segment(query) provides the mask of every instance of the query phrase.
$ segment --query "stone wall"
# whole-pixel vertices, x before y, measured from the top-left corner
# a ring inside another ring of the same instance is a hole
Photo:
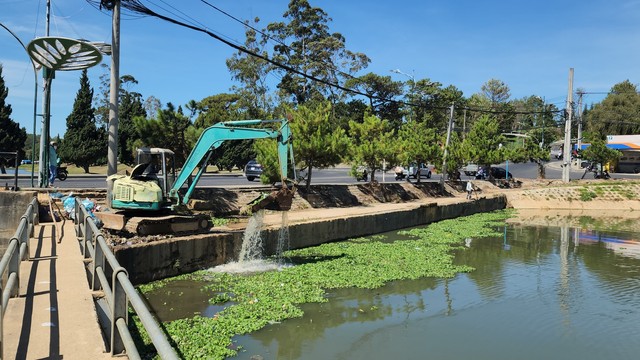
[[[131,280],[135,284],[144,283],[223,264],[237,259],[242,245],[243,231],[196,235],[186,238],[176,238],[115,248],[114,252],[120,264],[127,269]],[[294,224],[289,225],[290,248],[298,248],[312,246],[328,242],[369,235],[432,223],[441,220],[506,208],[506,198],[501,195],[493,197],[483,198],[470,202],[465,201],[446,205],[426,204],[411,210],[399,211],[364,215]],[[275,253],[279,229],[272,228],[263,232],[262,237],[266,256]]]
[[[31,202],[36,195],[36,192],[26,191],[20,191],[16,192],[12,191],[0,191],[0,254],[2,254],[6,248],[9,240],[14,234],[18,227],[21,218],[27,209],[28,204]]]

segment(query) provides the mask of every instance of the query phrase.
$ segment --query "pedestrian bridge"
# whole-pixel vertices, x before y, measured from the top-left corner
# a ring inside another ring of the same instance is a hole
[[[7,227],[9,222],[19,217],[17,229],[11,238],[0,262],[0,273],[5,280],[0,288],[1,307],[0,322],[0,359],[106,359],[114,357],[136,359],[140,358],[127,325],[128,319],[127,309],[133,309],[141,319],[161,358],[166,359],[178,359],[177,355],[134,287],[129,281],[125,270],[119,266],[101,234],[78,200],[75,201],[75,221],[54,216],[50,221],[46,221],[50,214],[59,215],[60,211],[49,201],[47,193],[34,193],[0,192],[0,212],[6,214],[0,222],[0,227]]]

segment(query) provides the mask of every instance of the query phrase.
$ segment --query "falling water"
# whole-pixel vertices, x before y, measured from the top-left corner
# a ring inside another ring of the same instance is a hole
[[[282,256],[283,252],[289,249],[289,234],[288,211],[282,211],[282,222],[279,231],[276,252],[277,261],[262,259],[263,245],[261,234],[264,222],[264,210],[259,210],[253,214],[248,223],[244,233],[242,245],[238,261],[229,263],[215,267],[209,270],[216,272],[235,273],[251,273],[275,270],[290,266],[284,262]]]
[[[257,260],[261,258],[263,247],[261,233],[264,221],[264,210],[259,210],[252,215],[245,230],[241,249],[238,262],[245,262],[253,260]]]
[[[279,230],[279,234],[278,239],[276,251],[277,263],[283,263],[283,257],[282,253],[290,248],[289,226],[288,215],[288,211],[282,211],[282,215],[281,226]]]

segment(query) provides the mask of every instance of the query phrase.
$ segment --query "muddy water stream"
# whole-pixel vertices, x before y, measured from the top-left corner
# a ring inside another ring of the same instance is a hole
[[[465,240],[468,249],[457,254],[455,262],[475,267],[476,271],[447,280],[430,278],[407,281],[396,281],[376,290],[348,289],[329,292],[330,302],[302,305],[305,316],[269,326],[260,331],[234,339],[245,349],[235,358],[240,359],[625,359],[637,359],[640,352],[640,234],[619,229],[607,231],[589,231],[589,220],[582,219],[578,228],[539,225],[534,227],[515,224],[505,226],[502,237]],[[160,319],[165,321],[200,314],[212,316],[221,309],[207,304],[208,294],[200,292],[198,284],[177,281],[150,294],[149,300]],[[393,242],[396,233],[389,233],[387,238]]]

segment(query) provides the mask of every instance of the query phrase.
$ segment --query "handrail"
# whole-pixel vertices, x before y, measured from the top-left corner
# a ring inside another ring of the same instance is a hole
[[[6,251],[0,260],[0,278],[4,278],[6,272],[7,280],[6,285],[4,289],[0,280],[0,360],[2,357],[4,346],[3,330],[4,326],[3,321],[8,303],[11,297],[17,296],[19,292],[20,274],[20,262],[23,260],[28,260],[29,253],[28,249],[29,243],[29,239],[33,236],[34,224],[37,219],[37,211],[38,205],[37,198],[35,198],[29,203],[25,212],[21,218],[18,226],[13,236],[10,240]]]
[[[76,236],[82,240],[83,257],[92,259],[91,271],[92,277],[90,285],[93,291],[100,290],[104,292],[108,307],[107,315],[111,324],[110,339],[110,349],[112,355],[117,355],[125,351],[129,359],[140,359],[139,353],[133,341],[127,325],[128,321],[127,309],[129,304],[140,319],[159,355],[163,359],[180,359],[156,320],[147,307],[143,299],[130,281],[126,269],[120,266],[115,256],[107,244],[104,236],[97,227],[93,219],[81,203],[80,199],[76,198],[75,203],[75,216]]]

